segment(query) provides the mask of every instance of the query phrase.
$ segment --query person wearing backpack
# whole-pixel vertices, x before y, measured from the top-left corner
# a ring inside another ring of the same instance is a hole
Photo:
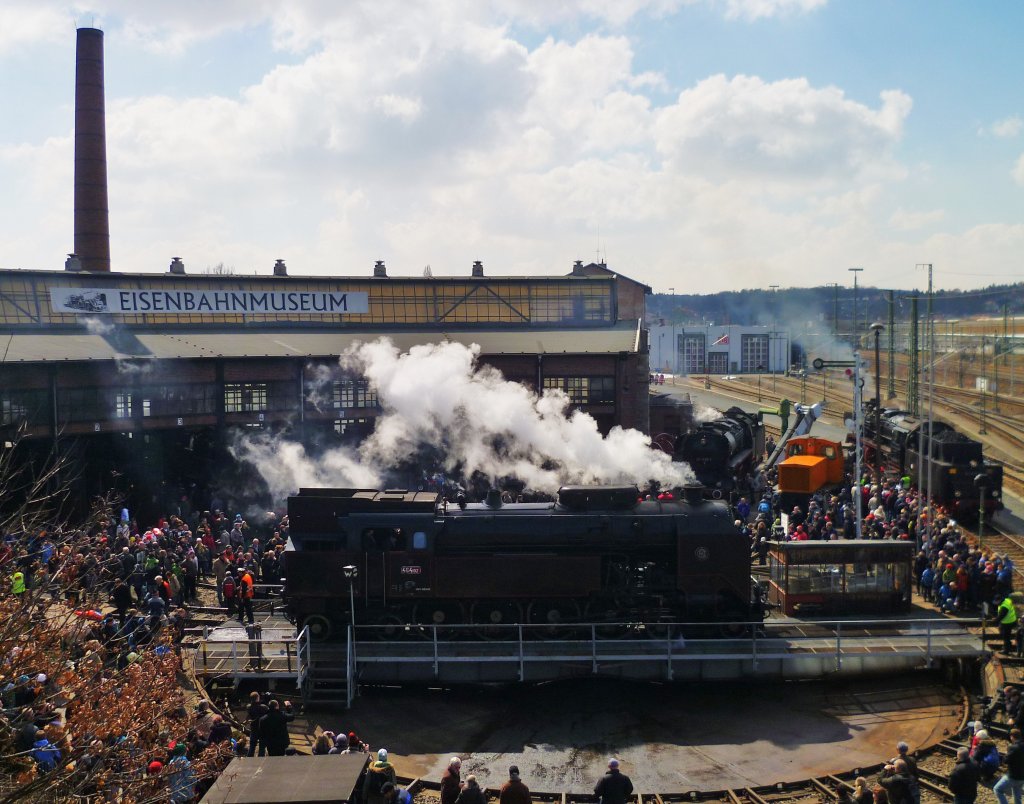
[[[394,767],[388,760],[388,751],[382,747],[377,753],[377,760],[368,767],[364,779],[362,790],[362,801],[366,804],[385,804],[385,795],[383,789],[384,785],[390,783],[394,787],[396,780],[396,775]]]
[[[973,741],[974,745],[971,751],[971,757],[980,768],[983,781],[990,781],[996,773],[1001,763],[1001,758],[996,744],[990,737],[987,731],[983,729],[976,732]]]

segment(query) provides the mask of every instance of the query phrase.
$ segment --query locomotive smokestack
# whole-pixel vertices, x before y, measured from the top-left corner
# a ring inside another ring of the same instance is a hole
[[[485,501],[486,505],[491,508],[500,508],[502,505],[501,493],[499,489],[492,488],[487,491]]]
[[[687,503],[694,505],[699,505],[704,503],[704,498],[703,493],[704,487],[699,484],[687,484],[682,488],[683,498]]]
[[[77,32],[75,108],[74,203],[74,252],[80,258],[83,271],[110,272],[109,229],[105,126],[103,31],[93,28],[79,28]]]

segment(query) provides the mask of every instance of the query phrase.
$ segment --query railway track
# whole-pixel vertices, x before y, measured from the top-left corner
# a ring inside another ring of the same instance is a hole
[[[1007,533],[1001,528],[993,523],[987,523],[983,531],[982,546],[993,549],[998,554],[1007,556],[1014,562],[1014,572],[1019,581],[1024,582],[1024,542],[1019,536]],[[972,535],[969,539],[973,545],[978,543],[978,538]]]
[[[852,791],[854,779],[863,775],[872,784],[886,762],[880,762],[870,766],[862,766],[794,782],[706,791],[689,791],[666,794],[640,790],[635,792],[637,804],[681,804],[685,802],[722,802],[726,804],[819,804],[839,801],[843,793]],[[954,797],[946,785],[958,748],[970,745],[966,727],[972,712],[970,699],[965,690],[961,689],[960,722],[955,733],[916,752],[923,802],[952,802]],[[418,804],[432,804],[439,799],[439,783],[421,778],[413,779],[399,777],[399,782],[407,787]],[[564,804],[592,804],[595,800],[594,795],[568,792],[531,792],[534,801]],[[1004,741],[1008,735],[1008,729],[1000,725],[988,726],[990,735]],[[497,796],[497,790],[487,789],[484,798]]]

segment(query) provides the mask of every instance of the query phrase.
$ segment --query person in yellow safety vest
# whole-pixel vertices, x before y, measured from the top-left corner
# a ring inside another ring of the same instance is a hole
[[[998,606],[995,617],[999,624],[1000,631],[1003,641],[1003,653],[1009,655],[1011,652],[1012,646],[1011,642],[1014,631],[1015,633],[1018,616],[1013,602],[1008,595]]]
[[[24,573],[19,570],[13,573],[11,577],[11,593],[19,597],[26,592],[26,586]]]

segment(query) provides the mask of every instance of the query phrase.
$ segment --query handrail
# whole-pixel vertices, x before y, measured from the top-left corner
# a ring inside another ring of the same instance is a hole
[[[837,672],[854,646],[861,656],[865,645],[887,639],[886,656],[920,657],[929,667],[939,657],[986,654],[984,619],[909,618],[901,620],[869,619],[746,621],[731,623],[682,622],[664,623],[578,623],[558,625],[559,635],[551,637],[551,624],[509,624],[407,625],[407,639],[378,640],[374,632],[395,626],[347,625],[345,635],[346,700],[349,707],[356,696],[360,665],[386,662],[431,664],[434,677],[439,679],[442,665],[463,662],[515,662],[520,680],[525,679],[527,664],[552,661],[587,662],[595,675],[609,662],[664,662],[664,677],[671,682],[680,663],[703,661],[749,661],[754,672],[766,661],[801,661],[811,654],[830,657]],[[203,640],[201,654],[204,672],[215,662],[228,660],[231,673],[238,673],[246,659],[251,663],[253,653],[263,660],[266,644],[283,644],[288,674],[293,674],[300,689],[308,685],[312,677],[313,640],[307,626],[294,637],[270,639]],[[737,633],[702,636],[693,635],[723,626]],[[230,655],[212,656],[211,646],[219,646]],[[977,648],[964,647],[977,638]],[[970,629],[981,624],[980,635]],[[545,639],[530,638],[539,632]]]
[[[800,648],[812,644],[819,658],[830,655],[838,672],[849,649],[879,640],[889,640],[890,647],[879,655],[894,657],[918,657],[928,666],[942,656],[981,655],[987,653],[983,630],[976,649],[940,641],[945,637],[966,637],[969,645],[975,637],[968,628],[984,621],[976,619],[912,618],[904,619],[739,622],[725,624],[748,629],[744,635],[679,639],[687,627],[720,625],[705,623],[622,623],[613,625],[633,631],[624,635],[601,635],[608,623],[583,623],[558,626],[570,635],[552,639],[534,640],[526,638],[531,630],[549,632],[552,626],[545,624],[409,626],[420,630],[410,639],[385,641],[368,638],[355,642],[351,636],[359,632],[368,636],[383,626],[364,625],[348,626],[349,653],[352,666],[352,687],[359,663],[432,663],[434,678],[439,678],[441,664],[481,662],[516,663],[523,679],[526,664],[540,662],[588,662],[596,675],[604,663],[664,661],[666,680],[673,680],[675,663],[748,660],[755,672],[763,661],[798,662],[809,658]],[[651,636],[648,628],[657,628],[664,636]],[[459,646],[474,648],[470,652],[451,650]],[[353,655],[360,650],[358,663]]]

